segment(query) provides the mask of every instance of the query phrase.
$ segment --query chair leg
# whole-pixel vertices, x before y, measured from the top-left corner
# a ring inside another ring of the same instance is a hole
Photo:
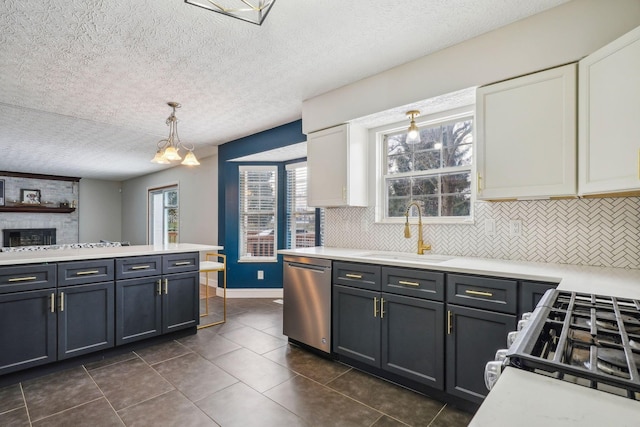
[[[208,274],[210,273],[206,272],[205,273],[205,314],[200,314],[200,317],[205,317],[209,315],[208,304]]]

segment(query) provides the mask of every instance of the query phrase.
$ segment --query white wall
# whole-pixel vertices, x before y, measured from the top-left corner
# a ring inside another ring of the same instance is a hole
[[[329,127],[361,117],[466,88],[487,84],[578,60],[634,28],[640,25],[640,0],[575,0],[565,4],[392,69],[352,84],[318,96],[303,102],[302,116],[304,133]]]
[[[122,206],[120,188],[122,187],[120,182],[89,179],[84,178],[80,180],[79,187],[79,242],[97,242],[101,240],[117,241],[121,241],[122,217]]]
[[[201,165],[192,168],[184,166],[178,166],[159,172],[132,179],[122,183],[122,240],[127,240],[134,244],[147,244],[147,195],[149,189],[174,184],[179,184],[180,221],[179,242],[184,243],[207,244],[218,244],[218,238],[217,224],[218,218],[218,155],[200,159]]]

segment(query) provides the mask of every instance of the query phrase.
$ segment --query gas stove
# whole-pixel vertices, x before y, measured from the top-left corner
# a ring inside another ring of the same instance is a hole
[[[521,328],[509,350],[501,352],[504,358],[503,365],[516,367],[640,401],[640,301],[615,297],[555,290],[550,290],[544,296],[533,313],[520,323]]]

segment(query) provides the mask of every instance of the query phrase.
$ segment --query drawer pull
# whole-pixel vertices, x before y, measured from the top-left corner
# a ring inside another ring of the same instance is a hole
[[[76,273],[77,276],[81,276],[88,275],[98,274],[99,272],[99,270],[90,270],[88,271],[80,271]]]
[[[164,281],[164,294],[167,295],[168,293],[168,279],[165,278]]]
[[[384,298],[381,298],[380,303],[380,315],[381,319],[384,318],[385,311],[384,310],[384,302],[385,302]]]
[[[55,313],[55,293],[52,293],[50,297],[50,305],[51,305],[50,309],[51,313]]]
[[[29,276],[27,277],[20,277],[10,278],[9,277],[8,282],[19,282],[36,280],[38,278],[35,276]]]
[[[465,290],[466,295],[467,294],[480,296],[491,297],[493,296],[493,293],[480,291],[469,290]]]
[[[450,335],[452,330],[452,312],[450,311],[448,311],[447,320],[447,334]]]
[[[162,294],[162,284],[161,286],[162,280],[160,279],[158,279],[157,284],[157,294],[160,295]]]
[[[175,265],[175,266],[179,266],[192,265],[192,262],[190,261],[184,261],[180,262],[176,262]]]
[[[355,274],[347,273],[345,276],[349,278],[358,279],[362,279],[362,275],[358,274]]]
[[[374,302],[373,307],[374,317],[377,317],[377,297],[374,297]]]
[[[412,286],[419,287],[420,285],[419,283],[415,282],[406,281],[400,280],[398,283],[402,285]]]
[[[132,265],[131,270],[141,270],[150,268],[150,265],[138,265],[137,266],[133,266]]]
[[[60,292],[60,309],[59,307],[60,312],[63,312],[64,310],[64,292]]]

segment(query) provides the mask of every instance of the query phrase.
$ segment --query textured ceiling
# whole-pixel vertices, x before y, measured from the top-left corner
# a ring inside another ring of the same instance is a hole
[[[75,176],[100,179],[123,180],[167,167],[149,163],[158,140],[169,135],[165,120],[171,113],[166,101],[179,101],[183,107],[177,111],[181,140],[195,145],[199,158],[214,153],[217,145],[301,118],[301,101],[356,81],[565,2],[561,0],[405,0],[397,3],[386,0],[278,0],[262,26],[257,26],[186,4],[181,0],[52,0],[44,2],[4,0],[0,17],[0,170]]]

